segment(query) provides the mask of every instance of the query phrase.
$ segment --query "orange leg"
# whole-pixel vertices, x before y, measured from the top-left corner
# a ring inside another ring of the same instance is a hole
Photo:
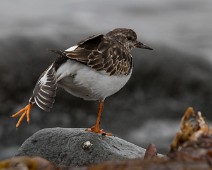
[[[94,126],[93,126],[89,129],[86,130],[88,131],[104,135],[111,136],[113,135],[110,133],[108,133],[104,132],[101,128],[100,130],[100,126],[101,116],[103,111],[104,105],[104,101],[100,100],[99,103],[98,112],[96,122]]]
[[[18,121],[16,125],[16,128],[18,128],[23,120],[25,116],[27,119],[28,125],[30,122],[30,112],[33,105],[34,104],[30,103],[27,105],[22,109],[16,113],[11,116],[13,118],[18,116],[21,115],[21,116]]]

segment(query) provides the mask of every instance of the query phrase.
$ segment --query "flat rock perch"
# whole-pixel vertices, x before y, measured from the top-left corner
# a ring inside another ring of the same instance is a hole
[[[34,134],[25,141],[19,149],[16,156],[39,156],[44,158],[54,163],[59,167],[70,166],[81,166],[113,160],[121,160],[133,158],[142,158],[146,150],[126,141],[117,137],[111,136],[103,136],[95,133],[87,132],[83,129],[75,128],[77,129],[69,128],[49,128],[41,130]]]

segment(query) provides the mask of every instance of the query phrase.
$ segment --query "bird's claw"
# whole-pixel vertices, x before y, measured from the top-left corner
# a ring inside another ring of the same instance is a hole
[[[96,128],[94,125],[93,127],[86,129],[86,131],[95,133],[100,134],[104,136],[112,136],[112,133],[104,132],[103,129]]]
[[[30,112],[33,105],[34,104],[30,103],[29,104],[25,106],[25,107],[16,113],[11,116],[13,118],[17,117],[17,116],[21,115],[21,116],[18,121],[16,125],[16,128],[18,128],[23,120],[25,116],[29,125],[30,121]]]

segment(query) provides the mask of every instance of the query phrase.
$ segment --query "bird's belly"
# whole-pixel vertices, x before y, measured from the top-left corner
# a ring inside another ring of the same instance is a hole
[[[116,76],[112,75],[112,76],[108,75],[105,73],[96,71],[93,69],[88,67],[80,64],[80,69],[78,69],[74,70],[74,73],[70,74],[70,75],[63,78],[58,82],[58,85],[65,89],[68,92],[75,96],[82,98],[86,100],[97,100],[104,99],[120,90],[126,83],[129,79],[131,74],[122,76]],[[72,69],[73,67],[73,62],[72,64]]]

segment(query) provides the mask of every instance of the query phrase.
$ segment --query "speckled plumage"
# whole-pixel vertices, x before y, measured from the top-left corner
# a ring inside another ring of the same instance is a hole
[[[57,87],[61,87],[74,96],[82,98],[86,100],[102,100],[118,91],[124,86],[131,76],[133,64],[132,56],[130,52],[134,48],[141,48],[152,49],[137,41],[137,35],[133,30],[124,28],[118,28],[111,31],[105,35],[101,34],[89,37],[64,51],[53,51],[60,55],[56,60],[40,77],[35,87],[31,101],[36,103],[42,110],[49,111],[53,107],[54,99]]]
[[[133,30],[124,28],[118,28],[111,31],[105,35],[101,34],[89,37],[64,51],[54,50],[51,51],[60,55],[43,73],[38,80],[36,84],[28,104],[23,108],[11,116],[14,117],[21,115],[15,127],[19,127],[25,116],[29,124],[30,120],[30,112],[33,106],[36,105],[40,108],[46,111],[50,111],[53,105],[56,94],[57,87],[61,87],[69,93],[77,97],[83,98],[85,100],[97,100],[99,101],[97,117],[95,124],[86,131],[88,131],[104,135],[110,136],[113,134],[104,132],[100,127],[101,116],[103,111],[105,98],[112,95],[120,90],[127,82],[131,76],[133,65],[132,56],[130,52],[134,48],[140,48],[152,50],[151,48],[138,41],[136,33]]]

